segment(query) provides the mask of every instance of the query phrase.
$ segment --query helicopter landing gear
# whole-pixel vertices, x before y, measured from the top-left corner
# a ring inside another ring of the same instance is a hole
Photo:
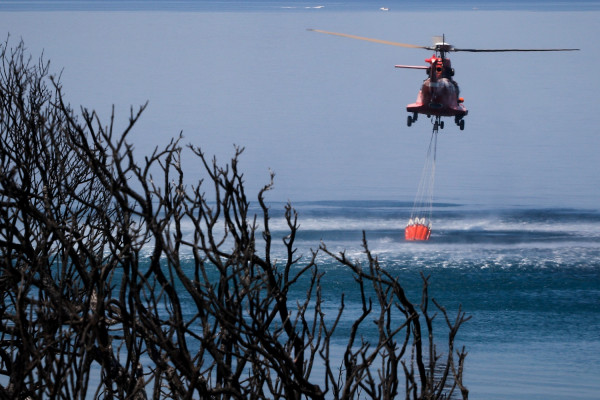
[[[413,115],[407,117],[407,125],[409,128],[412,124],[413,123],[417,121],[418,117],[418,113],[413,113]]]
[[[432,117],[433,129],[433,131],[437,133],[439,129],[443,129],[444,127],[444,121],[441,120],[441,116],[437,116],[433,119]]]
[[[458,127],[459,125],[459,127],[461,131],[464,130],[465,124],[464,118],[463,120],[462,117],[455,117],[455,122]]]

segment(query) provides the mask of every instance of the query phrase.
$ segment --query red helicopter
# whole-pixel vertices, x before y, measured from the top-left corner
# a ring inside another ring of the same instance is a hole
[[[428,76],[424,81],[415,103],[408,104],[406,110],[413,114],[408,116],[407,123],[409,127],[418,120],[418,114],[425,114],[428,118],[435,117],[433,130],[444,129],[444,122],[440,117],[454,117],[454,121],[460,130],[464,130],[465,123],[464,118],[469,112],[464,105],[464,100],[460,95],[459,85],[453,80],[454,70],[451,66],[450,59],[445,56],[450,52],[523,52],[546,51],[575,51],[580,49],[458,49],[445,42],[444,36],[435,36],[433,46],[421,46],[363,37],[341,33],[331,32],[315,29],[307,29],[310,31],[378,43],[410,48],[416,48],[434,51],[433,55],[425,60],[430,66],[395,65],[396,68],[425,69]]]

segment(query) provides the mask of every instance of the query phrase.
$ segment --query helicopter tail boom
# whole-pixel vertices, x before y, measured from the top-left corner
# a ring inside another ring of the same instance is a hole
[[[425,66],[419,66],[401,65],[395,65],[395,68],[415,69],[426,69],[429,67]]]

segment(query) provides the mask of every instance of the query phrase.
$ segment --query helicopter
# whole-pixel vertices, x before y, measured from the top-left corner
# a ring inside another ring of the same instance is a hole
[[[469,113],[464,104],[464,98],[460,96],[460,90],[458,84],[453,78],[455,72],[446,53],[453,52],[533,52],[566,51],[576,51],[580,49],[478,49],[456,48],[445,41],[445,35],[433,37],[433,46],[422,46],[370,38],[347,34],[314,29],[308,29],[308,31],[344,37],[400,47],[424,49],[435,52],[430,58],[424,59],[428,66],[395,65],[396,68],[415,69],[421,69],[426,71],[427,77],[424,81],[415,102],[407,105],[406,110],[412,114],[407,117],[407,126],[410,127],[418,118],[419,113],[425,115],[429,118],[434,117],[434,130],[443,129],[445,124],[441,117],[454,117],[454,123],[463,131],[465,127],[464,117]]]

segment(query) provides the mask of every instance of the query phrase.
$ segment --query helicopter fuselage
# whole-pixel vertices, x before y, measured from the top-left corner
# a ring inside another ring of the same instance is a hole
[[[429,67],[421,66],[414,66],[396,65],[397,68],[425,69],[428,76],[428,78],[424,81],[415,103],[408,104],[406,108],[408,112],[412,113],[412,116],[408,116],[407,125],[410,126],[417,120],[418,114],[423,114],[429,117],[436,117],[436,124],[443,128],[444,124],[440,119],[442,117],[453,117],[456,124],[463,130],[464,128],[464,122],[463,117],[467,115],[468,111],[464,105],[463,100],[460,96],[459,86],[452,78],[454,71],[448,58],[434,54],[431,58],[424,60],[430,64]]]
[[[423,114],[430,116],[441,116],[450,117],[452,116],[461,118],[468,114],[468,111],[462,102],[459,96],[459,88],[455,81],[448,78],[443,78],[433,81],[429,78],[424,81],[415,103],[408,104],[406,108],[408,112]]]

